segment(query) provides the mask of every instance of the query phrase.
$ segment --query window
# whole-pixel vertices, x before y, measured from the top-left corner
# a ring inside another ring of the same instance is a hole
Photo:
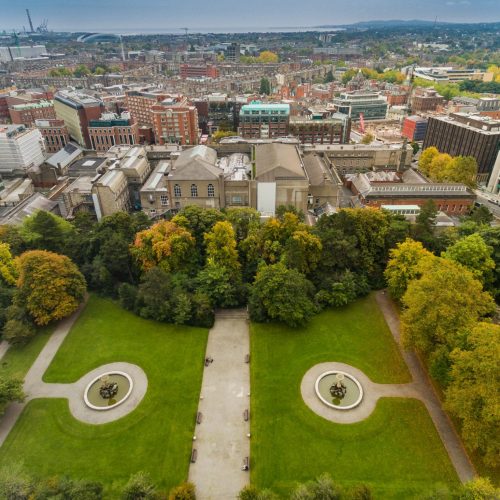
[[[164,206],[168,206],[169,202],[168,201],[168,196],[166,195],[161,195],[160,197],[161,205]]]
[[[177,184],[175,184],[174,187],[174,196],[177,197],[181,197],[181,187]]]
[[[215,197],[215,190],[213,185],[212,184],[208,184],[207,190],[208,192],[208,197]]]
[[[197,197],[198,195],[197,186],[194,184],[192,184],[191,187],[191,197]]]

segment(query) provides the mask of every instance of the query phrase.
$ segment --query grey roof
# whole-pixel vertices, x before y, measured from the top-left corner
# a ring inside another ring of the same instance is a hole
[[[27,217],[31,215],[38,210],[43,210],[51,212],[58,212],[58,202],[48,199],[40,193],[36,192],[15,206],[7,209],[0,212],[0,225],[3,224],[15,225],[20,223]]]
[[[316,154],[306,154],[303,159],[304,163],[304,167],[307,173],[309,181],[312,186],[317,186],[324,185],[326,181],[332,182],[332,179],[327,167],[320,156]]]
[[[217,158],[217,152],[211,148],[201,145],[181,152],[173,164],[173,168],[168,176],[172,180],[210,180],[217,179],[224,171],[216,166]]]
[[[289,178],[298,179],[306,179],[299,153],[295,145],[291,144],[271,143],[273,144],[263,144],[255,146],[256,176],[256,180],[263,181],[274,181],[277,179]]]
[[[102,164],[106,162],[107,158],[90,156],[86,156],[70,164],[68,169],[68,173],[70,178],[74,178],[78,177],[82,175],[90,175],[95,176],[97,170]]]
[[[57,168],[59,164],[63,167],[65,167],[71,163],[74,160],[80,156],[84,152],[79,147],[72,143],[68,143],[65,147],[47,159],[46,162],[47,164]]]

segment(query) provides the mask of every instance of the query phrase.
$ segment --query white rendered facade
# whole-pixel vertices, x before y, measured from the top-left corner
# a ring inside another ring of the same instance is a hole
[[[30,167],[37,167],[43,163],[44,159],[44,143],[42,135],[38,129],[27,129],[21,125],[13,125],[11,126],[0,127],[0,174],[24,174]]]

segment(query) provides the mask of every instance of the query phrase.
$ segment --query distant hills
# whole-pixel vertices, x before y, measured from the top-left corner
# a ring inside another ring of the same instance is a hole
[[[487,23],[462,23],[438,21],[422,20],[415,19],[413,20],[377,20],[357,22],[356,23],[339,25],[324,25],[314,26],[314,28],[319,28],[323,29],[336,28],[367,29],[386,28],[409,27],[431,27],[435,25],[445,26],[476,25],[500,26],[500,21]]]

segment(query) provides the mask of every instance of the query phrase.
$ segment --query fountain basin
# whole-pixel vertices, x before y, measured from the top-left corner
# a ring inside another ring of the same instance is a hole
[[[86,405],[93,410],[104,411],[110,410],[125,402],[130,395],[133,389],[133,383],[132,379],[127,373],[119,371],[108,371],[110,372],[105,372],[94,378],[87,386],[84,392],[84,400]],[[100,391],[104,376],[107,383],[114,384],[115,382],[118,386],[118,391],[111,398],[107,399],[102,397]]]
[[[347,410],[352,409],[359,405],[363,397],[363,390],[361,385],[355,377],[348,373],[339,370],[335,371],[330,371],[322,373],[316,380],[315,386],[315,390],[318,397],[324,404],[332,408],[340,410]],[[332,386],[338,383],[340,379],[345,389],[345,397],[340,398],[333,396],[331,390]]]

